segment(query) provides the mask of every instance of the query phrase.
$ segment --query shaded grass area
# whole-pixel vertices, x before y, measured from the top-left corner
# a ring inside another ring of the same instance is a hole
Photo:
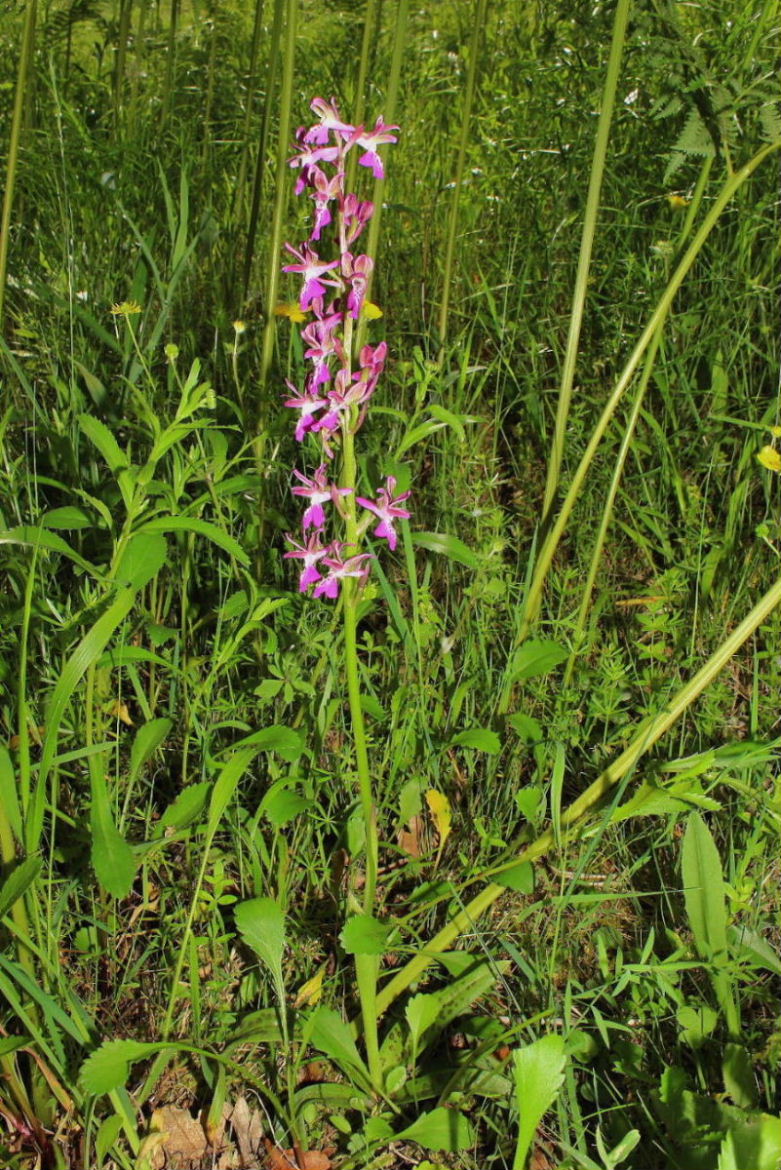
[[[11,1064],[3,1164],[28,1167],[36,1141],[48,1166],[141,1166],[154,1106],[201,1108],[215,1136],[224,1103],[259,1094],[264,1137],[253,1164],[274,1166],[274,1149],[321,1151],[338,1166],[513,1166],[519,1120],[514,1052],[550,1033],[565,1037],[567,1068],[535,1135],[532,1166],[648,1168],[774,1165],[752,1138],[778,1104],[778,613],[772,612],[683,718],[620,783],[611,804],[534,866],[457,943],[480,969],[476,992],[412,1055],[399,1039],[410,1000],[396,1002],[385,1019],[391,1109],[334,1059],[312,1070],[311,1010],[317,998],[352,1020],[360,1008],[342,932],[362,867],[339,613],[299,596],[280,552],[295,521],[288,480],[299,453],[278,403],[305,368],[297,328],[268,302],[277,191],[293,192],[287,168],[276,168],[286,4],[265,6],[252,67],[253,12],[227,4],[170,9],[124,4],[58,6],[40,14],[36,55],[26,80],[3,324],[1,699],[5,877],[40,859],[24,895],[26,922],[6,902],[0,993]],[[583,632],[576,613],[632,397],[618,408],[554,559],[533,638],[562,652],[524,678],[514,664],[532,566],[545,534],[541,512],[612,14],[604,9],[488,5],[460,190],[447,333],[440,335],[444,262],[473,33],[471,4],[369,6],[299,3],[292,124],[306,120],[311,96],[336,94],[346,114],[363,99],[368,123],[385,110],[394,43],[403,55],[395,117],[403,131],[387,168],[373,297],[385,315],[366,326],[394,360],[361,443],[366,478],[408,467],[415,490],[411,529],[367,589],[360,618],[361,678],[381,830],[379,914],[399,929],[382,960],[381,988],[484,884],[487,873],[552,824],[701,666],[778,577],[778,478],[755,461],[778,419],[778,155],[765,162],[729,204],[674,302],[639,415]],[[563,464],[565,490],[612,388],[680,257],[682,224],[708,154],[703,215],[725,178],[774,134],[773,27],[766,13],[679,13],[660,8],[632,17],[610,142]],[[270,896],[285,912],[284,984],[293,1027],[292,1049],[283,1047],[273,981],[237,931],[236,904]],[[85,1057],[107,1038],[156,1043],[167,1035],[189,1049],[142,1052],[109,1096],[77,1078]],[[713,900],[699,910],[682,868],[685,841],[708,857],[695,817],[704,817],[720,863],[706,870]],[[474,1132],[421,1143],[400,1135],[438,1106],[467,1118]],[[10,115],[20,26],[3,19],[3,113]],[[464,973],[457,957],[428,971],[413,991],[433,994]],[[286,193],[280,204],[284,239],[299,240],[306,213]],[[431,789],[446,797],[454,825],[447,841],[426,802]],[[697,913],[726,930],[727,952],[710,942]],[[356,94],[361,44],[366,43],[368,91]],[[277,297],[293,302],[298,289],[282,277]],[[241,775],[227,773],[245,744]]]

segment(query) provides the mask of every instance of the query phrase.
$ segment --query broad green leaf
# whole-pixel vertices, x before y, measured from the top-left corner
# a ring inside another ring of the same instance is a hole
[[[40,523],[44,528],[51,529],[77,530],[89,528],[95,524],[94,519],[83,509],[77,506],[65,506],[47,511],[41,518]]]
[[[726,897],[719,854],[711,833],[699,813],[690,814],[684,837],[682,849],[682,874],[687,915],[698,952],[706,961],[725,956],[727,948],[727,918]]]
[[[127,1039],[106,1041],[83,1062],[79,1075],[79,1082],[85,1093],[96,1096],[109,1093],[124,1086],[129,1078],[131,1064],[155,1054],[167,1046],[162,1043],[145,1043]]]
[[[274,751],[288,762],[295,763],[301,755],[304,747],[303,736],[297,731],[283,725],[274,725],[257,731],[237,742],[234,746],[240,748],[252,746],[257,750]]]
[[[497,734],[491,730],[479,728],[474,728],[462,731],[453,736],[449,745],[451,747],[455,746],[471,748],[493,755],[498,754],[501,750],[501,742]]]
[[[93,577],[97,577],[101,575],[99,570],[76,551],[61,537],[54,532],[42,528],[31,526],[19,526],[12,529],[0,531],[0,544],[17,544],[27,547],[37,547],[62,554],[82,568]]]
[[[28,1045],[34,1045],[34,1040],[28,1035],[0,1037],[0,1058],[10,1055],[14,1052]]]
[[[568,651],[557,643],[551,640],[541,640],[531,639],[522,644],[515,653],[510,670],[510,677],[512,681],[527,680],[550,672],[568,657]]]
[[[0,918],[9,912],[14,904],[21,898],[37,877],[42,867],[42,859],[37,856],[31,856],[16,864],[0,887]]]
[[[93,784],[91,790],[90,813],[91,847],[91,860],[100,885],[116,899],[125,898],[131,890],[136,870],[136,860],[130,847],[116,827],[104,784]]]
[[[513,1170],[525,1170],[528,1156],[537,1129],[544,1116],[556,1100],[564,1081],[564,1072],[567,1059],[563,1037],[557,1034],[550,1034],[512,1053],[516,1098],[519,1114],[519,1129]]]
[[[211,785],[211,781],[201,781],[183,788],[173,802],[166,808],[155,827],[156,833],[161,835],[167,828],[182,829],[190,825],[201,816],[205,807]]]
[[[446,534],[431,532],[412,532],[412,541],[414,545],[445,556],[449,559],[472,569],[478,568],[480,563],[479,558],[460,539]]]
[[[456,1152],[471,1148],[475,1142],[475,1133],[468,1119],[459,1110],[440,1107],[418,1117],[410,1126],[395,1135],[395,1140],[412,1141],[426,1149],[436,1151]]]
[[[207,828],[207,835],[211,836],[216,830],[228,805],[233,797],[236,789],[245,772],[257,753],[256,749],[247,747],[234,753],[220,772],[214,784],[209,809]]]
[[[162,533],[182,531],[191,532],[206,538],[228,553],[244,567],[250,567],[250,557],[234,537],[215,524],[195,517],[177,516],[179,517],[168,516],[155,519],[148,522],[139,529],[139,533]]]
[[[525,894],[531,894],[534,890],[534,869],[532,863],[527,861],[519,863],[507,869],[502,870],[492,876],[492,880],[504,887]]]
[[[236,925],[243,940],[258,956],[271,973],[275,983],[282,983],[282,963],[285,947],[285,921],[283,911],[275,900],[267,897],[261,897],[240,903],[235,908]]]
[[[348,918],[340,934],[340,940],[343,948],[347,954],[358,955],[383,955],[388,948],[388,940],[394,929],[393,924],[385,923],[369,915],[361,914]]]
[[[165,718],[158,718],[150,721],[138,728],[134,738],[131,750],[129,781],[132,784],[155,751],[165,739],[172,726],[172,720]]]
[[[109,1151],[116,1141],[123,1126],[123,1118],[116,1114],[112,1114],[101,1122],[95,1138],[95,1147],[98,1165],[102,1165]]]
[[[777,1170],[781,1163],[781,1117],[763,1113],[750,1115],[743,1123],[733,1123],[730,1128],[730,1133],[735,1170]],[[721,1161],[718,1170],[729,1170],[729,1162],[722,1167]]]
[[[268,819],[274,828],[282,828],[298,815],[313,806],[313,801],[303,797],[285,785],[289,781],[285,780],[273,786],[264,797],[261,803],[261,811]]]
[[[728,1043],[725,1047],[722,1062],[722,1068],[725,1090],[736,1105],[747,1110],[755,1109],[757,1105],[757,1090],[753,1065],[748,1052],[743,1046],[735,1043]]]
[[[56,754],[59,729],[69,702],[78,684],[90,665],[99,657],[117,628],[130,612],[135,600],[135,589],[122,589],[111,604],[82,639],[62,668],[49,702],[45,721],[47,730],[42,749],[36,793],[37,798],[33,805],[26,827],[26,843],[28,852],[35,852],[39,843],[43,820],[43,802],[49,770]]]
[[[402,439],[394,454],[394,459],[399,460],[409,450],[418,443],[432,434],[442,429],[447,425],[445,422],[429,419],[408,431]]]
[[[131,538],[117,567],[115,573],[117,581],[138,591],[155,577],[166,561],[168,549],[165,539],[158,533],[142,533],[138,532]]]
[[[359,1054],[349,1026],[334,1009],[321,1005],[315,1011],[310,1020],[310,1036],[313,1046],[330,1058],[345,1074],[356,1070],[365,1080],[369,1080],[369,1074]]]
[[[728,941],[732,952],[738,959],[751,962],[755,966],[781,976],[781,958],[778,953],[762,936],[746,927],[729,926],[727,933]]]
[[[412,997],[408,1002],[405,1010],[405,1014],[412,1038],[413,1048],[413,1053],[417,1052],[420,1040],[424,1033],[436,1023],[441,1007],[440,997],[436,993],[430,994],[421,993]]]
[[[680,1007],[676,1014],[677,1021],[682,1030],[681,1040],[694,1048],[699,1048],[707,1037],[712,1033],[718,1021],[718,1014],[705,1003],[701,1003],[697,1007],[687,1004]]]
[[[129,466],[129,459],[119,446],[114,436],[106,425],[98,419],[88,414],[79,414],[78,419],[79,426],[82,432],[94,445],[100,452],[111,471],[115,473],[119,470]]]

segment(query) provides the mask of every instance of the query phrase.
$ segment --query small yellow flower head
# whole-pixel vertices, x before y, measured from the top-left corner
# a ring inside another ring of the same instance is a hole
[[[141,306],[135,301],[123,301],[112,306],[111,311],[112,315],[129,317],[128,316],[140,314],[142,310]]]
[[[175,343],[170,343],[165,346],[165,353],[166,357],[170,362],[174,362],[179,357],[179,348]]]
[[[689,199],[678,194],[672,193],[667,196],[668,203],[671,208],[676,210],[684,208],[689,205],[690,201]]]
[[[247,327],[245,321],[238,319],[233,322],[233,327],[235,332],[237,336],[242,334],[246,332]]]
[[[781,437],[781,426],[777,425],[773,425],[775,426],[770,427],[770,431],[771,435],[775,438]]]
[[[301,309],[298,301],[277,304],[273,311],[275,316],[287,317],[292,323],[301,323],[307,319],[308,314]]]
[[[758,461],[766,468],[777,473],[781,473],[781,453],[774,447],[770,445],[765,445],[757,455]]]
[[[383,312],[380,307],[366,299],[363,304],[361,312],[361,316],[368,320],[374,320],[383,317]]]

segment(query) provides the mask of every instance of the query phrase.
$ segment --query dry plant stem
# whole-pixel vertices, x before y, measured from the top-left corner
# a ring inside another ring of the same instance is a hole
[[[543,508],[543,521],[548,517],[558,488],[569,411],[587,290],[588,277],[596,227],[614,103],[631,0],[619,0],[616,8],[611,45],[589,183],[565,357],[558,399],[556,420],[548,468]]]
[[[594,809],[617,783],[623,779],[712,682],[723,668],[781,602],[781,578],[764,595],[754,608],[697,673],[673,698],[665,709],[641,723],[628,747],[561,816],[561,828],[568,831],[563,840],[572,835],[584,817]],[[504,886],[490,883],[430,941],[426,949],[407,964],[377,995],[377,1013],[379,1017],[463,932],[473,928],[476,922],[504,892]],[[488,872],[486,876],[544,856],[555,844],[553,830],[549,829],[508,863]]]
[[[0,329],[2,327],[9,249],[9,236],[15,184],[25,103],[26,85],[32,61],[37,10],[37,0],[28,0],[26,11],[18,71],[7,158],[5,187],[0,222]]]
[[[629,385],[660,323],[666,316],[674,298],[713,228],[733,196],[766,158],[781,147],[781,143],[773,143],[762,149],[744,166],[729,177],[680,262],[629,359],[603,411],[579,464],[558,516],[544,542],[534,569],[517,640],[519,644],[525,640],[539,613],[545,583],[553,558],[597,449],[606,432],[618,404]],[[511,703],[512,685],[510,681],[500,699],[498,714],[506,714]]]

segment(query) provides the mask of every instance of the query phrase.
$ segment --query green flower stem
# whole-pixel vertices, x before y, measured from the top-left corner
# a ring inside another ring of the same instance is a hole
[[[369,766],[364,716],[361,700],[357,639],[358,582],[353,578],[346,578],[342,584],[345,664],[360,799],[365,835],[365,881],[363,893],[363,911],[370,915],[373,910],[377,884],[378,854],[377,820]],[[373,955],[355,955],[356,980],[361,1006],[364,1040],[371,1079],[376,1090],[382,1088],[382,1076],[379,1052],[377,998],[378,958]],[[345,497],[345,538],[351,554],[357,545],[358,535],[355,496],[357,474],[353,433],[348,422],[343,431],[343,461],[341,486],[352,488],[352,495]],[[345,329],[345,348],[349,354],[349,339]]]
[[[582,821],[603,799],[610,790],[630,773],[641,759],[690,707],[743,645],[781,602],[781,577],[763,596],[735,630],[717,649],[699,671],[673,697],[663,710],[641,722],[627,748],[563,813],[561,819],[561,842],[566,841],[576,834]],[[477,895],[426,945],[425,950],[417,955],[385,985],[376,998],[377,1017],[381,1015],[463,932],[473,929],[476,922],[504,892],[505,887],[491,882]],[[509,862],[488,872],[487,877],[527,861],[535,861],[557,845],[552,827],[545,832]]]

